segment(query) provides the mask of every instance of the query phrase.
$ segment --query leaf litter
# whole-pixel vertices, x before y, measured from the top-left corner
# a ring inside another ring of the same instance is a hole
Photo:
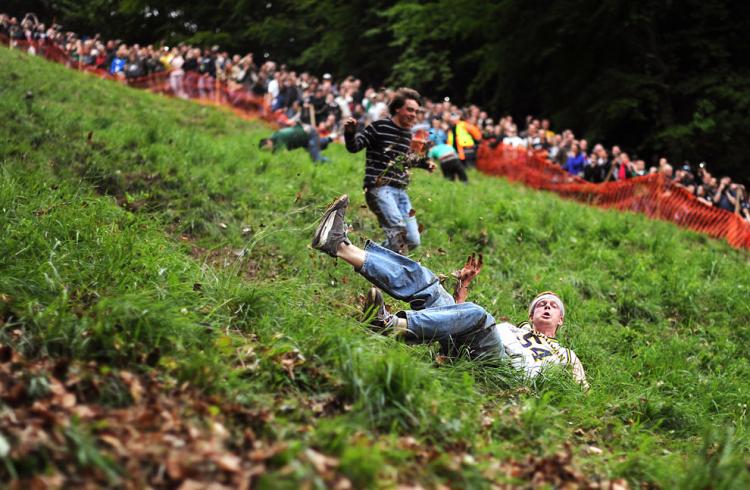
[[[289,449],[287,442],[274,439],[272,427],[274,413],[266,408],[249,408],[198,392],[185,383],[179,386],[161,379],[156,373],[139,374],[96,364],[46,358],[27,360],[9,346],[0,344],[0,455],[6,462],[6,468],[0,467],[0,477],[11,481],[11,489],[115,486],[123,488],[175,488],[183,490],[200,489],[252,488],[260,477],[272,471],[282,474],[292,469],[288,465],[280,468],[273,458]],[[546,485],[566,489],[580,488],[626,490],[628,486],[625,480],[603,481],[590,480],[575,466],[570,446],[549,456],[529,456],[521,460],[502,461],[490,455],[474,456],[470,447],[461,444],[440,448],[411,436],[401,436],[396,445],[411,454],[413,464],[422,469],[400,477],[402,488],[420,488],[418,474],[437,460],[446,460],[454,473],[476,465],[493,488],[535,488]],[[294,457],[308,465],[329,488],[349,489],[353,485],[342,473],[340,459],[308,446],[298,451]],[[314,418],[340,412],[340,399],[333,393],[325,393],[303,401]],[[290,379],[295,379],[295,370],[305,363],[305,356],[293,349],[276,358]],[[114,383],[121,387],[128,402],[115,404],[101,402],[105,386]],[[487,427],[493,422],[488,418],[482,422]]]

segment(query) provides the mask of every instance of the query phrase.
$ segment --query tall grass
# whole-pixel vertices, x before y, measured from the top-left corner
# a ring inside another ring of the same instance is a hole
[[[487,485],[482,473],[490,459],[550,454],[569,441],[582,469],[601,478],[623,477],[671,488],[740,488],[748,483],[748,430],[750,310],[746,254],[699,235],[638,216],[594,209],[474,173],[468,186],[452,184],[435,175],[415,173],[411,193],[418,218],[424,225],[423,246],[413,257],[443,274],[459,267],[471,251],[483,252],[486,266],[472,289],[471,300],[512,321],[525,320],[527,303],[537,291],[553,289],[565,298],[568,314],[560,339],[583,359],[592,388],[585,394],[561,372],[529,385],[504,366],[481,366],[463,359],[442,363],[431,346],[408,346],[370,332],[359,320],[359,303],[367,283],[347,266],[314,252],[308,246],[311,231],[327,201],[344,192],[351,194],[352,240],[382,237],[360,193],[363,157],[349,155],[338,145],[326,151],[333,163],[314,166],[304,152],[259,153],[256,142],[271,130],[215,109],[134,91],[0,48],[0,139],[0,291],[3,295],[0,342],[12,343],[30,355],[68,356],[141,370],[156,370],[235,401],[276,411],[275,436],[290,443],[289,458],[305,447],[318,447],[341,457],[341,468],[359,487],[394,484],[403,473],[427,484]],[[398,442],[407,435],[441,451],[461,447],[479,457],[479,463],[460,465],[438,457],[425,472],[415,470],[415,457]],[[309,470],[272,474],[266,482],[296,484],[309,477]],[[309,408],[308,400],[337,399],[322,416]],[[35,94],[29,106],[23,96],[30,90]]]

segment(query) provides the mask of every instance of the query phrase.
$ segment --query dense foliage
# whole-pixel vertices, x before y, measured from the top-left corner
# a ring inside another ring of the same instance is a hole
[[[60,486],[127,481],[136,486],[176,487],[187,478],[237,485],[249,471],[259,488],[333,487],[345,478],[357,488],[413,483],[479,488],[506,481],[584,485],[619,478],[666,488],[747,488],[749,365],[746,353],[749,320],[747,254],[705,237],[635,215],[601,211],[473,173],[468,187],[426,173],[416,174],[411,193],[426,232],[415,257],[439,273],[457,268],[471,251],[483,251],[486,267],[473,286],[470,299],[516,322],[524,319],[526,302],[541,289],[559,290],[570,309],[562,341],[580,353],[593,387],[587,394],[560,372],[529,385],[505,368],[439,358],[433,348],[407,345],[371,332],[357,319],[366,282],[346,266],[308,248],[312,227],[328,199],[347,191],[353,196],[349,217],[356,243],[381,234],[360,193],[363,155],[350,156],[338,144],[326,151],[334,163],[314,166],[305,152],[261,153],[256,142],[270,130],[215,109],[143,93],[2,48],[0,78],[0,208],[0,480],[57,476]]]
[[[509,112],[519,118],[531,113],[550,117],[557,128],[569,127],[591,140],[620,144],[649,161],[656,155],[668,155],[674,162],[707,160],[713,170],[746,180],[745,162],[750,151],[744,123],[750,116],[750,4],[739,0],[660,2],[615,0],[606,2],[565,0],[554,3],[522,0],[336,1],[223,1],[189,5],[173,0],[12,0],[6,3],[15,14],[30,10],[79,32],[100,33],[132,42],[185,41],[206,45],[217,43],[233,51],[253,50],[260,61],[265,56],[319,73],[353,74],[371,83],[409,84],[429,95],[476,102],[494,112]]]

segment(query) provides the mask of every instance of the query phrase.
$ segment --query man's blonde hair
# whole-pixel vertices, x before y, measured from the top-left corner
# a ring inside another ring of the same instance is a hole
[[[565,308],[564,304],[559,295],[554,292],[550,291],[545,291],[538,294],[531,302],[529,306],[529,317],[533,317],[533,312],[538,302],[544,299],[556,301],[560,309],[561,313],[561,317],[564,318],[565,314]]]

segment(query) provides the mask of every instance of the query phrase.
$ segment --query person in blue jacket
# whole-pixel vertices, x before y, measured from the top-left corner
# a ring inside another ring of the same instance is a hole
[[[578,143],[574,141],[565,164],[563,168],[573,175],[577,176],[582,175],[584,169],[586,156],[584,152],[582,152]]]

